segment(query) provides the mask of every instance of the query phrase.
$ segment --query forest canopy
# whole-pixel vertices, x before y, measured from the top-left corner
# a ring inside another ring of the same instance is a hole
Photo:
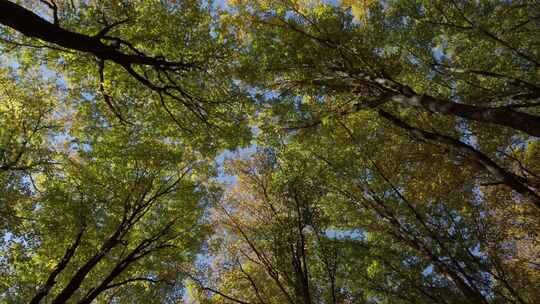
[[[451,0],[0,0],[0,303],[59,304],[63,303],[324,304],[399,304],[403,303],[478,304],[540,304],[540,5],[539,1]]]

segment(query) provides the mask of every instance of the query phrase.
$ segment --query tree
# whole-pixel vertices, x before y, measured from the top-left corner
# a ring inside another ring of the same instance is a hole
[[[318,0],[144,1],[0,0],[0,301],[8,303],[157,303],[324,304],[353,303],[530,304],[539,302],[540,112],[538,5],[535,1],[322,1]]]
[[[3,67],[0,71],[0,80],[2,87],[0,94],[2,101],[0,108],[0,118],[1,124],[0,135],[0,227],[3,233],[13,228],[14,224],[24,219],[24,212],[31,200],[32,173],[48,171],[55,163],[55,154],[47,139],[48,136],[54,137],[60,131],[63,120],[59,115],[55,117],[55,111],[59,110],[58,99],[62,97],[51,92],[59,93],[52,85],[41,78],[35,69],[15,71]]]
[[[313,5],[305,5],[304,1],[258,1],[244,3],[238,0],[240,13],[249,20],[248,27],[238,29],[247,32],[251,41],[256,41],[250,50],[254,59],[268,65],[269,80],[279,75],[281,81],[275,84],[287,89],[298,85],[323,87],[327,90],[350,93],[368,101],[369,96],[379,100],[374,105],[392,102],[404,107],[419,107],[426,111],[459,117],[468,120],[484,122],[510,127],[538,137],[538,117],[533,113],[517,112],[512,109],[538,106],[533,101],[538,98],[538,88],[535,84],[535,73],[538,63],[533,46],[537,41],[528,11],[533,9],[534,4],[515,5],[511,4],[461,4],[450,2],[415,3],[392,1],[385,8],[375,3],[369,6],[370,13],[364,16],[365,22],[355,21],[352,15],[339,8],[312,1]],[[508,26],[506,22],[518,22],[525,28],[512,38],[520,37],[520,48],[530,50],[531,55],[519,50],[504,38],[494,35],[504,30],[499,26]],[[493,65],[485,61],[463,62],[474,52],[484,51],[486,57],[498,63],[504,60],[507,65],[496,66],[497,70],[489,70]],[[488,94],[483,101],[469,95],[478,95],[478,89],[484,89]],[[485,107],[487,102],[498,103],[498,107]],[[456,56],[454,50],[459,47],[465,51]],[[449,21],[445,23],[434,22],[437,18]],[[515,105],[518,100],[524,100],[525,104]],[[511,69],[519,71],[517,75],[512,75]],[[358,106],[374,107],[370,103]],[[469,40],[472,35],[478,40]],[[499,52],[499,47],[508,49]],[[450,92],[453,87],[458,92]]]
[[[103,130],[99,141],[65,158],[61,164],[61,170],[40,176],[34,206],[26,215],[33,219],[24,223],[19,233],[13,236],[3,249],[7,264],[2,286],[6,286],[3,297],[8,301],[38,303],[44,299],[52,303],[63,303],[67,302],[90,303],[97,299],[132,302],[135,298],[141,301],[160,302],[177,298],[176,290],[182,286],[182,275],[178,272],[192,260],[204,235],[205,228],[197,223],[201,215],[201,193],[190,177],[196,174],[197,168],[178,148],[148,137],[143,132],[135,130],[109,131]],[[152,292],[146,291],[151,285]]]
[[[282,121],[290,129],[316,127],[332,117],[348,117],[360,111],[375,111],[399,128],[412,133],[421,140],[433,141],[448,146],[451,150],[468,158],[493,175],[494,183],[502,183],[525,196],[526,200],[538,206],[540,202],[535,174],[522,177],[499,164],[505,158],[491,156],[494,150],[503,151],[509,148],[508,141],[520,141],[521,146],[532,143],[539,130],[534,130],[540,123],[538,116],[537,56],[533,46],[537,41],[537,36],[532,34],[537,28],[528,12],[535,6],[531,2],[520,5],[498,3],[472,4],[468,5],[451,2],[411,2],[392,1],[383,6],[372,2],[363,22],[355,18],[348,10],[316,1],[236,1],[236,10],[223,17],[233,30],[243,33],[245,44],[244,68],[239,76],[253,86],[274,88],[281,96],[305,96],[300,106],[303,113],[296,122]],[[478,138],[479,148],[459,139],[469,133]],[[505,32],[514,22],[519,22],[518,33],[509,37]],[[253,64],[266,73],[251,73]],[[483,60],[470,60],[480,53],[484,54]],[[429,124],[429,131],[416,125]],[[289,108],[285,114],[290,116],[293,109]],[[441,23],[434,20],[448,20]]]
[[[492,249],[490,223],[497,220],[496,214],[487,214],[467,189],[456,189],[450,193],[442,193],[444,201],[438,202],[431,196],[424,196],[424,201],[412,201],[419,193],[410,193],[410,186],[394,183],[399,177],[389,178],[374,158],[365,159],[369,164],[361,164],[361,160],[352,161],[335,150],[329,151],[318,149],[314,152],[290,141],[284,150],[261,152],[247,160],[234,162],[232,171],[239,179],[227,198],[217,205],[214,225],[216,230],[211,251],[214,273],[210,278],[196,280],[202,290],[209,292],[209,297],[217,303],[354,303],[360,301],[371,303],[486,303],[499,301],[513,303],[535,303],[534,283],[516,280],[510,257],[517,253],[516,248],[508,250]],[[473,210],[457,209],[455,203],[468,198]],[[536,280],[534,274],[525,280]]]
[[[212,34],[214,23],[211,19],[211,13],[198,1],[149,3],[137,5],[126,2],[103,2],[43,1],[32,3],[25,7],[6,0],[0,3],[3,12],[0,23],[4,25],[0,34],[6,47],[14,46],[16,51],[27,49],[16,53],[16,60],[30,64],[40,61],[45,63],[49,69],[60,73],[74,94],[71,98],[86,101],[102,100],[98,108],[110,124],[136,124],[152,115],[160,118],[145,120],[154,123],[156,128],[169,128],[170,132],[192,138],[198,149],[215,151],[222,145],[244,145],[248,136],[245,120],[246,113],[240,109],[248,106],[246,97],[228,76],[230,65],[224,60],[231,56],[231,47],[227,39],[218,39]],[[39,11],[52,11],[53,23],[31,10]],[[156,121],[167,122],[165,127]],[[150,26],[156,30],[147,31]],[[242,132],[247,135],[236,136]]]

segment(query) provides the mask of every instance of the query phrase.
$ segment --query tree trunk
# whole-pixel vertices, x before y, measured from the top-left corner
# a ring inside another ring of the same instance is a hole
[[[84,225],[80,231],[77,235],[75,240],[73,244],[68,247],[63,257],[49,276],[44,286],[40,288],[37,294],[31,299],[30,304],[39,304],[42,299],[46,296],[56,283],[56,277],[63,271],[70,261],[79,245],[81,240],[84,233]]]
[[[526,133],[533,136],[540,137],[540,117],[517,111],[503,107],[496,107],[490,108],[458,103],[433,97],[428,95],[419,95],[415,93],[394,95],[391,100],[406,106],[410,106],[419,107],[434,113],[457,116],[463,118],[476,121],[491,123],[512,128]]]
[[[110,60],[122,65],[140,64],[161,67],[183,67],[188,68],[189,64],[169,62],[158,58],[141,55],[126,54],[121,52],[116,48],[105,44],[100,41],[99,37],[85,35],[64,29],[55,24],[51,23],[25,8],[7,0],[0,0],[0,23],[13,29],[23,34],[28,37],[41,39],[47,42],[55,44],[65,48],[93,54],[95,56],[104,60]]]
[[[104,244],[98,253],[97,253],[81,267],[78,270],[73,276],[69,282],[64,288],[56,297],[52,302],[52,304],[62,304],[66,302],[78,289],[88,274],[102,259],[113,248],[119,243],[116,239],[116,236],[113,236]]]

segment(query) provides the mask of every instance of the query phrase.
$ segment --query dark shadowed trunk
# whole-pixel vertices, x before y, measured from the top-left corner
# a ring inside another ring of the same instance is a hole
[[[100,35],[90,36],[74,32],[64,29],[56,24],[51,23],[25,8],[7,0],[0,0],[0,23],[13,29],[23,34],[28,37],[40,39],[49,43],[55,44],[68,49],[75,50],[92,54],[101,59],[113,61],[123,66],[134,64],[148,65],[157,67],[182,68],[188,68],[188,64],[167,61],[159,58],[146,56],[141,54],[126,54],[121,52],[116,48],[103,43],[100,39]]]
[[[56,283],[56,278],[65,268],[73,256],[80,243],[81,240],[84,233],[84,225],[80,231],[77,235],[75,240],[72,245],[68,247],[63,257],[48,277],[46,283],[41,287],[36,295],[31,299],[30,304],[39,304],[41,300],[45,297]]]
[[[420,95],[413,93],[406,95],[395,95],[390,99],[405,106],[410,106],[419,107],[431,112],[448,115],[452,115],[471,120],[495,124],[512,128],[526,133],[533,136],[540,137],[540,117],[513,110],[507,107],[496,107],[490,108],[458,103],[433,97],[428,95]]]

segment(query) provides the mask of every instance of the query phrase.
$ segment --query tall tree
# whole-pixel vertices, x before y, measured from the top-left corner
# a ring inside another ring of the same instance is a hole
[[[530,265],[531,275],[517,279],[520,274],[513,269],[513,257],[517,257],[519,249],[510,247],[503,251],[499,245],[516,243],[510,239],[494,241],[493,237],[509,227],[492,229],[499,216],[494,212],[488,213],[468,189],[455,189],[449,192],[437,188],[425,191],[424,186],[402,184],[400,175],[389,174],[387,164],[379,165],[379,156],[368,157],[356,149],[338,153],[342,146],[334,149],[306,149],[295,142],[288,142],[287,147],[275,152],[256,154],[248,160],[235,162],[233,171],[239,180],[229,196],[217,205],[214,244],[210,253],[214,258],[215,277],[195,280],[199,288],[218,303],[354,303],[360,301],[371,303],[486,303],[495,302],[532,303],[536,300],[534,266]],[[459,204],[468,199],[472,209],[460,209]],[[520,257],[534,264],[535,256]],[[536,240],[532,239],[521,243],[536,246]],[[535,224],[527,230],[533,233],[538,229]],[[458,184],[463,182],[458,179],[451,181]],[[534,223],[534,216],[528,220]]]
[[[69,86],[75,98],[83,101],[100,102],[97,106],[110,124],[138,124],[145,119],[157,128],[168,129],[173,133],[191,137],[197,148],[214,152],[222,145],[244,144],[248,135],[245,120],[248,105],[246,97],[229,77],[231,65],[225,60],[231,56],[231,44],[228,39],[217,39],[213,32],[216,26],[211,14],[211,9],[199,1],[151,2],[137,4],[128,2],[70,1],[30,1],[24,6],[7,0],[1,1],[0,34],[5,50],[15,51],[15,60],[29,64],[43,62],[49,69],[59,72]],[[239,129],[247,135],[237,137]]]
[[[16,71],[7,67],[2,67],[0,71],[0,81],[1,85],[0,96],[2,101],[0,106],[0,228],[3,233],[15,228],[15,224],[21,222],[25,217],[24,212],[32,200],[32,174],[50,170],[55,162],[55,152],[48,138],[58,135],[66,118],[58,113],[60,108],[59,103],[62,94],[55,85],[45,80],[36,69],[21,69]]]
[[[318,0],[144,1],[0,0],[0,303],[161,303],[322,304],[353,303],[530,304],[539,302],[540,266],[540,148],[538,3],[534,1],[386,1]],[[254,146],[237,154],[226,152],[250,144]]]
[[[112,131],[102,131],[97,141],[80,148],[74,148],[59,165],[61,169],[38,177],[34,207],[25,214],[29,218],[3,248],[5,272],[2,280],[3,298],[9,301],[27,301],[31,303],[64,303],[69,302],[90,303],[97,299],[117,301],[148,301],[159,302],[179,298],[177,290],[183,286],[181,271],[194,257],[206,229],[198,223],[203,210],[201,194],[193,180],[198,170],[194,162],[176,145],[167,145],[138,130],[118,130]]]
[[[353,116],[360,111],[375,112],[392,122],[402,134],[414,135],[419,141],[428,141],[447,146],[450,151],[465,157],[491,174],[495,184],[504,184],[538,207],[540,203],[537,175],[515,171],[508,167],[520,163],[505,155],[516,145],[527,146],[533,145],[539,135],[537,59],[537,24],[531,14],[537,4],[526,2],[519,4],[494,1],[471,4],[442,1],[429,2],[391,1],[384,3],[366,2],[363,10],[347,10],[347,3],[337,2],[345,6],[316,1],[234,1],[235,10],[224,14],[223,19],[244,41],[244,67],[239,74],[245,82],[262,89],[273,88],[277,94],[297,104],[286,109],[280,109],[285,127],[291,130],[319,127],[324,120]],[[296,109],[302,112],[291,121]],[[482,54],[482,60],[473,60],[478,54]],[[355,12],[363,12],[364,16],[354,16]]]

